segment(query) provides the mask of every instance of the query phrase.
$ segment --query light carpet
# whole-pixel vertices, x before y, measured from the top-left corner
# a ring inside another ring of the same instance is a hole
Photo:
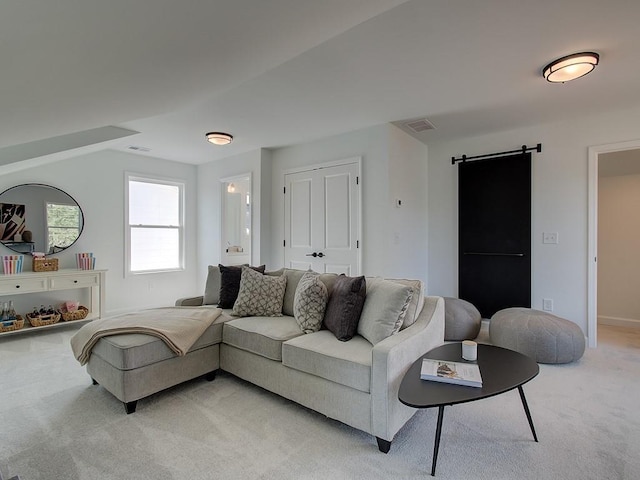
[[[0,471],[5,478],[20,474],[21,480],[169,479],[406,479],[429,478],[437,413],[434,409],[419,411],[397,435],[387,456],[379,452],[374,438],[222,372],[213,383],[198,379],[139,401],[136,414],[126,415],[122,404],[100,386],[93,386],[85,370],[74,360],[69,343],[73,328],[0,339]],[[601,326],[598,349],[588,349],[580,362],[567,365],[541,365],[541,373],[524,387],[540,442],[534,443],[517,391],[475,402],[446,408],[436,479],[639,479],[640,471],[640,331]]]

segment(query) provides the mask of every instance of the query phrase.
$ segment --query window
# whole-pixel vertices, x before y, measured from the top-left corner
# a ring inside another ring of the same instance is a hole
[[[183,268],[183,222],[184,184],[170,181],[127,175],[127,195],[128,201],[127,216],[127,240],[128,272],[135,273],[178,270]]]
[[[80,209],[77,205],[59,204],[46,202],[46,207],[47,253],[56,253],[68,247],[76,241],[80,234],[81,228],[81,214]]]

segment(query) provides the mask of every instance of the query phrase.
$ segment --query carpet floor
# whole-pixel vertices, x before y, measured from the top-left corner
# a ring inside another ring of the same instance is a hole
[[[414,479],[430,477],[437,409],[421,410],[398,433],[387,456],[379,452],[374,438],[222,372],[213,383],[198,379],[141,400],[134,415],[125,415],[123,405],[100,386],[93,386],[85,370],[73,359],[69,343],[73,328],[0,339],[0,473],[6,478],[19,474],[22,480],[71,480],[116,479],[140,480],[203,479]],[[599,348],[587,350],[581,361],[567,365],[541,365],[540,375],[524,386],[540,443],[534,443],[517,391],[483,400],[446,408],[436,478],[457,480],[474,479],[640,479],[640,331],[606,326],[599,328]]]

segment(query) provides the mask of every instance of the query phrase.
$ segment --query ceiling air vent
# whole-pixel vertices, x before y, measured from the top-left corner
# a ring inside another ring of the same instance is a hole
[[[131,145],[127,147],[128,149],[141,152],[150,152],[151,150],[151,149],[146,147],[133,145]]]
[[[409,129],[415,133],[420,133],[429,130],[435,129],[434,125],[426,119],[419,119],[417,120],[413,120],[405,123],[404,125]]]

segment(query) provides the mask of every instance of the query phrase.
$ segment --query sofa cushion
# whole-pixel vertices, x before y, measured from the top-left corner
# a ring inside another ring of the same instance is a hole
[[[374,345],[379,342],[399,331],[405,316],[413,294],[413,289],[408,286],[380,278],[372,278],[367,280],[367,293],[358,325],[357,332]]]
[[[324,324],[328,330],[332,332],[339,341],[349,341],[356,333],[358,324],[366,295],[366,282],[364,276],[356,277],[348,277],[342,274],[336,280],[325,311]]]
[[[348,342],[340,342],[330,331],[322,330],[311,334],[299,336],[284,343],[282,350],[282,363],[286,366],[304,372],[368,393],[370,392],[372,355],[372,346],[367,340],[357,335]]]
[[[122,370],[131,370],[172,358],[177,355],[159,338],[154,336],[142,334],[121,334],[107,336],[100,339],[93,348],[92,352],[117,369]],[[193,351],[222,342],[223,323],[232,319],[227,312],[223,311],[219,317],[211,324],[194,344],[189,351]]]
[[[289,316],[280,317],[243,317],[234,319],[227,322],[223,331],[223,342],[228,345],[233,346],[276,361],[282,361],[282,343],[303,334],[294,318]]]
[[[287,280],[287,286],[284,297],[282,310],[284,315],[294,316],[294,308],[295,294],[299,283],[306,271],[302,270],[290,269],[285,268],[283,274]]]
[[[225,309],[232,308],[237,298],[240,286],[241,276],[243,266],[225,266],[218,264],[221,274],[221,285],[219,295],[219,300],[218,307]],[[265,265],[257,267],[249,267],[256,271],[264,274]]]
[[[219,296],[221,284],[221,275],[219,267],[212,265],[208,265],[208,274],[205,286],[202,305],[217,305],[219,302]]]
[[[317,331],[321,328],[328,299],[328,295],[326,286],[320,279],[320,274],[313,272],[305,272],[300,281],[296,290],[294,302],[294,318],[304,333],[312,333]]]
[[[282,316],[282,305],[287,279],[283,276],[269,276],[259,273],[248,267],[244,266],[242,268],[240,287],[238,295],[233,307],[232,314],[238,316]]]

